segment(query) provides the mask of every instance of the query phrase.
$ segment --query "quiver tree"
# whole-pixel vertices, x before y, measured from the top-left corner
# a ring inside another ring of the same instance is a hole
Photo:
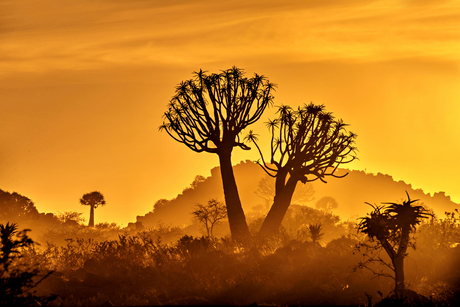
[[[270,155],[268,159],[265,158],[257,142],[257,136],[251,131],[246,138],[255,144],[262,158],[258,162],[268,175],[275,177],[275,196],[271,207],[260,229],[260,234],[264,235],[278,231],[282,221],[291,202],[292,197],[298,182],[305,183],[317,180],[324,182],[327,176],[341,178],[347,175],[336,175],[335,173],[339,165],[349,163],[356,158],[354,144],[356,135],[345,130],[346,124],[341,120],[335,120],[331,113],[324,112],[324,105],[307,104],[294,110],[288,106],[281,106],[278,110],[279,117],[268,122],[267,125],[271,132]]]
[[[240,132],[249,125],[257,121],[273,99],[274,84],[270,83],[265,77],[256,74],[251,78],[245,78],[243,70],[234,67],[217,74],[208,74],[201,70],[195,74],[195,78],[181,83],[176,88],[176,93],[171,100],[164,115],[164,122],[160,129],[165,131],[175,140],[185,145],[195,152],[206,152],[218,154],[219,159],[225,199],[231,233],[234,239],[242,238],[249,236],[249,231],[241,204],[233,172],[231,160],[231,154],[234,147],[239,147],[245,150],[251,149],[240,140]]]
[[[369,269],[378,275],[390,277],[395,280],[395,284],[394,291],[397,298],[401,298],[400,295],[405,288],[404,265],[404,259],[407,255],[407,250],[409,246],[414,247],[414,243],[410,239],[410,233],[415,231],[416,227],[423,219],[431,215],[421,206],[411,205],[418,200],[411,200],[407,192],[406,192],[408,199],[401,204],[393,203],[383,203],[383,207],[366,203],[374,209],[368,216],[360,218],[358,230],[368,236],[370,240],[378,244],[372,246],[365,244],[360,245],[366,249],[364,254],[367,258],[357,266]],[[370,265],[374,262],[379,263],[389,268],[393,271],[394,275],[390,275],[383,272],[374,271]],[[391,263],[387,263],[377,252],[383,249],[390,258]],[[386,204],[390,206],[384,206]]]
[[[94,227],[94,211],[98,206],[102,206],[106,203],[103,196],[100,192],[96,191],[89,193],[83,195],[83,196],[80,200],[80,204],[83,205],[90,206],[90,217],[88,226],[90,227]]]

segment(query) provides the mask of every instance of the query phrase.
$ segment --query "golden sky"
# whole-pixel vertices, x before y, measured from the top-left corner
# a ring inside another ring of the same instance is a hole
[[[325,104],[327,110],[351,125],[349,129],[358,135],[359,160],[348,167],[389,174],[427,192],[445,191],[456,202],[460,202],[460,1],[427,0],[243,1],[168,1],[0,0],[0,189],[16,191],[32,199],[41,212],[88,211],[77,202],[83,194],[97,189],[104,194],[108,206],[96,210],[96,222],[113,221],[125,225],[151,210],[156,199],[176,197],[198,174],[209,176],[211,168],[218,165],[217,155],[195,153],[158,131],[167,104],[179,82],[191,78],[191,73],[200,69],[215,72],[237,65],[249,74],[263,74],[279,86],[275,94],[275,105],[287,104],[294,106],[310,102]],[[236,149],[232,162],[257,159],[256,151],[244,152]],[[270,110],[253,129],[259,134],[269,134],[262,125],[274,111]]]

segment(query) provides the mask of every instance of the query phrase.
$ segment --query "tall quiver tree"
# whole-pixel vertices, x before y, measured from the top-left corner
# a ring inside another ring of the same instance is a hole
[[[234,67],[217,74],[207,74],[203,71],[195,72],[195,78],[181,83],[177,86],[175,94],[168,105],[168,109],[164,114],[165,119],[160,129],[166,131],[172,138],[188,147],[195,152],[206,152],[218,154],[219,159],[225,199],[232,238],[238,239],[250,236],[249,231],[241,204],[232,167],[231,154],[234,147],[239,147],[244,150],[251,149],[240,140],[241,131],[258,120],[264,111],[272,103],[275,84],[270,83],[264,76],[255,74],[252,78],[245,78],[243,70]]]
[[[266,160],[258,144],[256,135],[251,131],[246,138],[254,142],[262,158],[258,162],[269,176],[275,177],[275,195],[273,203],[260,229],[260,235],[267,235],[278,231],[282,221],[290,204],[295,189],[298,182],[306,183],[320,179],[324,183],[327,176],[341,178],[348,174],[340,176],[335,174],[339,165],[349,163],[356,158],[354,146],[356,135],[345,130],[346,124],[341,120],[335,120],[331,113],[324,112],[324,105],[307,104],[295,110],[288,106],[281,106],[278,110],[279,117],[268,122],[268,126],[271,132],[270,157]]]
[[[94,211],[98,206],[102,206],[106,203],[103,196],[100,192],[96,191],[92,191],[94,192],[84,194],[80,200],[81,205],[91,206],[90,207],[90,217],[88,226],[90,227],[94,227]]]

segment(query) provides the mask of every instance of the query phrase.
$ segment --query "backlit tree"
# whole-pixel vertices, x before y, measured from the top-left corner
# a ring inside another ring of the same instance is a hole
[[[192,212],[192,215],[200,222],[205,226],[207,233],[207,237],[213,237],[213,231],[214,227],[227,217],[227,209],[223,203],[219,202],[215,199],[211,199],[206,206],[201,204],[196,204],[196,210]]]
[[[268,175],[275,177],[275,194],[273,203],[260,229],[260,234],[264,235],[278,231],[282,221],[291,202],[296,186],[298,182],[305,183],[317,180],[324,182],[327,176],[341,178],[346,175],[339,176],[335,174],[339,165],[349,163],[356,158],[354,146],[356,135],[345,130],[346,124],[341,120],[336,120],[331,113],[324,112],[324,105],[307,104],[295,110],[288,106],[281,106],[278,110],[279,117],[268,122],[268,127],[271,131],[270,154],[266,160],[257,142],[257,136],[251,131],[246,138],[254,142],[261,156],[259,163]]]
[[[220,73],[208,74],[201,70],[195,73],[195,78],[181,83],[177,86],[175,94],[168,105],[168,109],[164,114],[164,122],[160,129],[165,131],[175,140],[182,143],[195,152],[203,152],[214,153],[218,155],[229,222],[232,237],[236,239],[249,236],[249,231],[241,204],[232,167],[231,154],[234,147],[238,147],[246,150],[251,149],[240,140],[241,131],[258,120],[264,111],[272,102],[273,98],[272,94],[275,86],[263,76],[255,74],[252,78],[245,77],[243,70],[234,67]]]
[[[405,289],[404,264],[404,260],[407,255],[407,250],[409,246],[414,246],[410,239],[410,233],[414,232],[418,224],[420,224],[423,218],[426,218],[431,215],[421,206],[411,205],[418,200],[411,200],[406,191],[408,199],[401,204],[393,203],[383,203],[390,206],[378,206],[366,203],[373,207],[374,211],[367,216],[361,218],[358,230],[368,236],[370,240],[376,242],[376,245],[361,244],[366,249],[364,253],[366,257],[365,261],[361,262],[358,267],[363,267],[371,270],[378,275],[390,277],[395,280],[395,284],[394,291],[397,298],[401,298],[400,295]],[[371,266],[372,263],[379,263],[389,268],[393,271],[393,275],[387,274],[382,271],[378,272],[373,270]],[[383,249],[391,260],[391,263],[386,263],[384,259],[380,257],[378,252]]]
[[[39,214],[32,200],[22,195],[15,192],[11,193],[0,189],[0,221],[20,221],[30,219],[37,218]]]
[[[81,205],[91,206],[90,207],[90,217],[88,226],[90,227],[94,227],[94,211],[98,206],[102,206],[106,203],[103,196],[100,192],[96,191],[89,193],[83,195],[83,196],[80,200]]]

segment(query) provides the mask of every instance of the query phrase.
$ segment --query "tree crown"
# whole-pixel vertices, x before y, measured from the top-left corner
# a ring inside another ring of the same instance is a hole
[[[421,223],[422,219],[431,215],[426,209],[421,206],[411,205],[419,200],[411,200],[407,192],[406,192],[408,199],[401,204],[393,203],[383,203],[383,205],[379,206],[368,203],[374,210],[368,216],[360,218],[360,222],[358,226],[358,230],[367,235],[371,239],[376,239],[380,241],[387,241],[391,244],[395,244],[400,241],[404,229],[407,234],[414,230],[417,225]],[[389,204],[389,206],[385,206],[385,204]]]
[[[164,115],[165,119],[160,129],[166,131],[172,138],[197,152],[210,152],[217,153],[223,147],[227,148],[239,147],[243,149],[250,149],[240,139],[239,134],[244,128],[258,120],[264,111],[272,102],[275,85],[269,82],[265,76],[255,74],[253,78],[246,78],[242,69],[234,67],[217,74],[208,74],[204,71],[195,72],[195,78],[181,83],[176,87],[176,93],[172,98]]]
[[[106,204],[104,197],[101,193],[97,191],[95,191],[88,193],[84,194],[80,200],[81,205],[85,205],[94,207],[95,208],[99,207],[97,206],[102,206]]]
[[[0,189],[0,220],[6,220],[20,218],[32,218],[38,216],[38,211],[35,206],[32,200],[22,195],[15,192],[11,193]]]
[[[304,183],[319,179],[325,183],[325,176],[342,177],[334,174],[339,165],[351,162],[356,159],[356,150],[354,146],[356,135],[351,132],[346,132],[345,125],[342,120],[335,120],[331,113],[325,112],[323,105],[315,105],[311,103],[302,106],[295,110],[288,106],[280,106],[277,111],[279,118],[268,121],[267,126],[271,131],[270,154],[269,160],[265,159],[257,142],[257,135],[250,131],[246,139],[254,142],[261,156],[262,162],[258,162],[270,176],[275,177],[281,169],[288,172],[290,176]]]

